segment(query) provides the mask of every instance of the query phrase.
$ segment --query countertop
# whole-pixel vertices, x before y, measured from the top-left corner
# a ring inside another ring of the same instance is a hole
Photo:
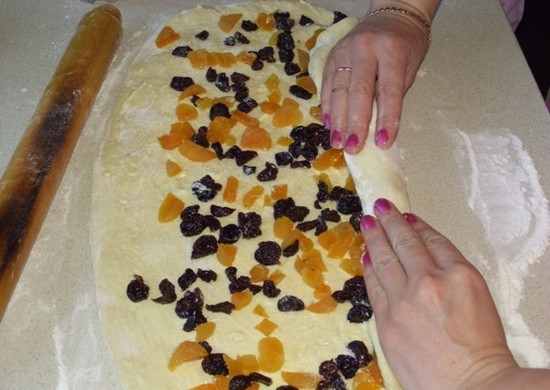
[[[406,98],[399,139],[412,209],[449,237],[486,276],[504,321],[512,350],[523,365],[549,367],[550,313],[546,306],[550,296],[550,218],[547,196],[550,192],[550,116],[497,0],[444,0],[434,21],[432,46]],[[136,52],[166,18],[197,3],[215,5],[235,1],[175,1],[118,0],[114,4],[123,14],[124,38],[88,123],[83,132],[39,236],[0,327],[0,389],[59,388],[120,388],[113,360],[103,339],[94,289],[94,272],[88,238],[88,225],[92,184],[92,171],[105,129],[105,118]],[[81,17],[95,5],[75,0],[39,2],[30,0],[0,1],[0,172],[4,171]],[[311,1],[353,15],[361,15],[367,6],[351,1]]]

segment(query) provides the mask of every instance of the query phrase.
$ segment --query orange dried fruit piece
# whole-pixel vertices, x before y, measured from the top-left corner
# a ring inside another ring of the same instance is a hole
[[[257,24],[260,30],[266,31],[270,31],[274,29],[275,27],[275,20],[273,16],[274,15],[267,14],[263,12],[260,12],[257,19]]]
[[[238,61],[239,61],[250,66],[251,65],[252,65],[257,58],[257,55],[252,52],[242,51],[238,53],[236,57]]]
[[[321,122],[322,122],[323,119],[322,110],[320,106],[311,106],[309,110],[309,115],[313,117],[316,121]]]
[[[235,55],[230,52],[213,52],[212,54],[214,57],[216,61],[217,65],[223,68],[228,68],[234,65],[237,61],[237,59]]]
[[[176,114],[179,120],[182,121],[187,121],[196,119],[198,116],[198,112],[196,108],[192,105],[185,103],[179,103],[176,108]]]
[[[273,200],[277,200],[286,199],[288,196],[288,185],[286,184],[275,184],[272,191],[271,196]]]
[[[198,325],[195,329],[196,333],[195,340],[198,342],[204,341],[211,337],[214,332],[216,327],[216,323],[214,322],[209,321]]]
[[[317,300],[321,300],[327,297],[330,297],[332,293],[332,290],[330,286],[326,284],[324,284],[314,289],[313,295]]]
[[[307,71],[309,66],[310,56],[308,52],[298,48],[297,51],[298,64],[300,67],[302,71]]]
[[[250,290],[246,290],[241,292],[236,292],[232,294],[230,300],[233,305],[235,305],[235,310],[240,310],[249,305],[252,300],[253,296],[252,292]]]
[[[241,19],[242,15],[242,13],[236,13],[234,14],[226,14],[221,16],[218,22],[218,25],[221,30],[225,33],[229,33],[233,28],[237,22]]]
[[[288,126],[296,126],[300,125],[303,119],[303,115],[299,107],[289,104],[285,105],[283,101],[283,105],[278,108],[273,115],[272,119],[272,123],[274,127],[280,128]]]
[[[284,347],[281,341],[277,337],[268,336],[260,340],[258,344],[258,356],[259,370],[271,373],[279,371],[285,362]]]
[[[382,376],[378,365],[376,360],[373,360],[368,366],[360,368],[356,373],[353,379],[352,386],[352,390],[379,390],[384,388],[384,384]]]
[[[236,110],[231,113],[233,118],[234,116],[239,122],[248,127],[255,127],[259,126],[260,122],[259,119],[252,117],[242,111]]]
[[[281,242],[281,247],[283,250],[294,243],[297,239],[298,240],[305,238],[305,237],[304,233],[297,229],[293,229],[288,236],[284,238],[282,244]]]
[[[221,103],[227,106],[229,109],[233,107],[235,103],[235,101],[234,97],[230,96],[221,96],[213,99],[212,102],[213,105],[219,103]]]
[[[200,85],[198,84],[192,84],[181,92],[179,98],[178,98],[180,101],[188,97],[196,95],[200,95],[206,93],[206,89]]]
[[[292,138],[286,136],[282,136],[277,139],[276,143],[279,145],[287,147],[291,145],[294,141]]]
[[[183,140],[184,136],[183,134],[166,134],[157,138],[162,148],[166,150],[172,150],[180,146]]]
[[[324,278],[323,274],[320,270],[316,269],[312,269],[307,267],[304,267],[301,271],[302,280],[309,286],[315,289],[319,287],[324,284]]]
[[[220,243],[216,252],[216,256],[218,260],[223,266],[228,267],[232,265],[235,259],[237,248],[236,246],[229,244]]]
[[[233,203],[236,199],[238,189],[239,181],[236,177],[232,176],[229,176],[226,181],[226,183],[223,194],[223,200],[228,203]]]
[[[264,101],[259,104],[260,108],[261,111],[266,114],[271,115],[275,114],[276,111],[281,107],[278,103],[269,101]]]
[[[343,235],[339,236],[338,240],[328,249],[327,257],[333,259],[341,259],[345,256],[349,249],[353,236],[352,234]]]
[[[305,310],[318,314],[328,313],[334,311],[339,303],[335,299],[329,296],[322,299],[312,303],[307,306]]]
[[[343,149],[329,149],[320,154],[312,163],[312,167],[318,171],[322,171],[326,170],[330,168],[339,168],[339,160],[342,159],[343,161]]]
[[[321,271],[322,272],[328,272],[326,266],[323,260],[321,252],[318,249],[314,248],[303,253],[301,257],[302,265],[298,267],[296,271],[301,272],[304,267]]]
[[[278,326],[277,324],[266,318],[264,318],[260,323],[255,326],[255,328],[266,336],[270,336],[275,330]]]
[[[213,103],[213,99],[208,97],[204,97],[197,99],[195,102],[196,107],[202,111],[208,110],[212,107]]]
[[[309,92],[315,95],[317,92],[317,88],[314,81],[313,80],[310,76],[305,76],[297,79],[296,82],[297,85],[305,89]]]
[[[194,387],[189,390],[217,390],[218,388],[215,384],[211,383],[206,383],[208,384],[202,384]]]
[[[240,142],[242,147],[248,149],[257,150],[261,150],[265,151],[270,149],[272,144],[271,137],[269,133],[264,129],[260,127],[247,127],[242,133]]]
[[[257,200],[259,198],[263,195],[264,191],[264,190],[263,186],[259,185],[255,185],[257,186],[252,187],[249,191],[244,194],[242,204],[243,202],[243,206],[247,209],[250,209],[254,204]]]
[[[251,268],[249,272],[250,278],[250,282],[255,283],[262,282],[267,279],[267,278],[269,274],[269,268],[264,265],[260,264],[256,264]]]
[[[208,51],[204,49],[198,49],[189,52],[187,57],[194,69],[205,69],[216,65],[216,60],[213,54]]]
[[[238,356],[236,360],[240,366],[243,375],[247,375],[253,372],[257,372],[259,370],[259,366],[258,361],[256,356],[252,354],[246,354]]]
[[[318,29],[317,29],[309,39],[304,43],[304,47],[309,50],[311,50],[315,45],[319,34],[325,30],[322,28]]]
[[[286,276],[286,274],[279,269],[277,269],[271,273],[268,278],[268,280],[270,280],[276,285],[280,283]]]
[[[268,97],[268,101],[274,103],[279,103],[281,99],[282,95],[280,90],[278,89],[269,94]]]
[[[363,253],[366,252],[367,248],[363,237],[361,233],[356,233],[349,248],[348,253],[352,260],[360,261]]]
[[[273,73],[271,73],[264,83],[267,89],[267,92],[270,93],[274,91],[279,90],[279,78],[277,74]]]
[[[177,148],[180,153],[191,161],[198,162],[206,162],[216,158],[216,154],[213,151],[196,144],[190,140],[183,140],[181,145]]]
[[[165,47],[181,38],[180,37],[180,35],[176,32],[170,26],[166,26],[161,29],[161,30],[155,40],[155,44],[159,49]]]
[[[198,360],[205,357],[209,354],[204,347],[197,342],[191,341],[186,340],[179,344],[173,352],[170,359],[168,364],[168,368],[173,372],[176,368],[183,363],[190,361]]]
[[[216,375],[214,377],[214,386],[215,384],[217,390],[228,390],[229,388],[230,380],[230,376]]]
[[[170,192],[166,196],[161,205],[159,209],[158,215],[158,219],[160,223],[170,222],[176,219],[180,215],[183,210],[184,206],[184,202]]]
[[[283,239],[289,236],[291,232],[294,227],[294,222],[287,217],[286,215],[275,220],[273,227],[273,231],[276,238]]]
[[[171,160],[167,160],[165,167],[166,168],[166,172],[168,177],[173,177],[177,175],[183,171],[183,170],[178,164]]]
[[[277,44],[278,36],[280,35],[281,31],[276,31],[276,32],[272,34],[268,41],[268,45],[271,46],[276,46]]]
[[[356,193],[356,189],[355,184],[351,175],[348,175],[344,188],[354,193]]]
[[[301,389],[316,389],[317,385],[323,378],[319,375],[311,373],[301,372],[294,372],[282,371],[281,374],[282,379],[289,385]]]
[[[319,244],[325,249],[328,250],[332,244],[333,245],[338,239],[338,235],[334,230],[330,230],[330,229],[323,232],[319,235],[317,239]]]
[[[219,142],[223,144],[231,143],[233,136],[229,133],[231,133],[232,125],[231,120],[227,118],[222,116],[216,116],[210,123],[206,134],[207,138],[210,143]]]
[[[170,134],[173,135],[181,135],[182,139],[186,139],[190,140],[195,133],[195,130],[188,121],[185,121],[181,122],[176,122],[171,125]]]
[[[265,309],[262,305],[258,304],[258,306],[257,304],[253,310],[253,313],[262,317],[267,318],[269,317]]]
[[[363,269],[360,261],[356,259],[347,258],[343,258],[340,262],[339,267],[343,270],[349,274],[353,276],[358,276],[363,274]]]

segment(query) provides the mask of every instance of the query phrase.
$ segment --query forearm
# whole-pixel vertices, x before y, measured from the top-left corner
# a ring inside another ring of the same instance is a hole
[[[410,11],[418,13],[431,23],[435,15],[441,0],[371,0],[368,12],[370,12],[380,8],[392,6],[404,8]]]

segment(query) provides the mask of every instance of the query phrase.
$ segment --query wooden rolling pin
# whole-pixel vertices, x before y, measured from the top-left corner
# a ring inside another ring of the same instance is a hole
[[[0,322],[5,314],[8,303],[62,178],[80,134],[84,126],[122,36],[121,13],[112,5],[106,4],[96,8],[84,15],[36,109],[34,114],[0,182]]]

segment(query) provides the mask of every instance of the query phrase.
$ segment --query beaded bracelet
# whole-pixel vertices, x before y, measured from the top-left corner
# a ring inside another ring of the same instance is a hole
[[[429,22],[425,18],[418,14],[399,7],[390,6],[384,7],[370,12],[363,16],[360,20],[360,22],[373,16],[380,13],[387,12],[399,13],[413,18],[422,24],[425,29],[427,33],[427,45],[424,56],[426,55],[430,47],[431,43],[431,27]]]

